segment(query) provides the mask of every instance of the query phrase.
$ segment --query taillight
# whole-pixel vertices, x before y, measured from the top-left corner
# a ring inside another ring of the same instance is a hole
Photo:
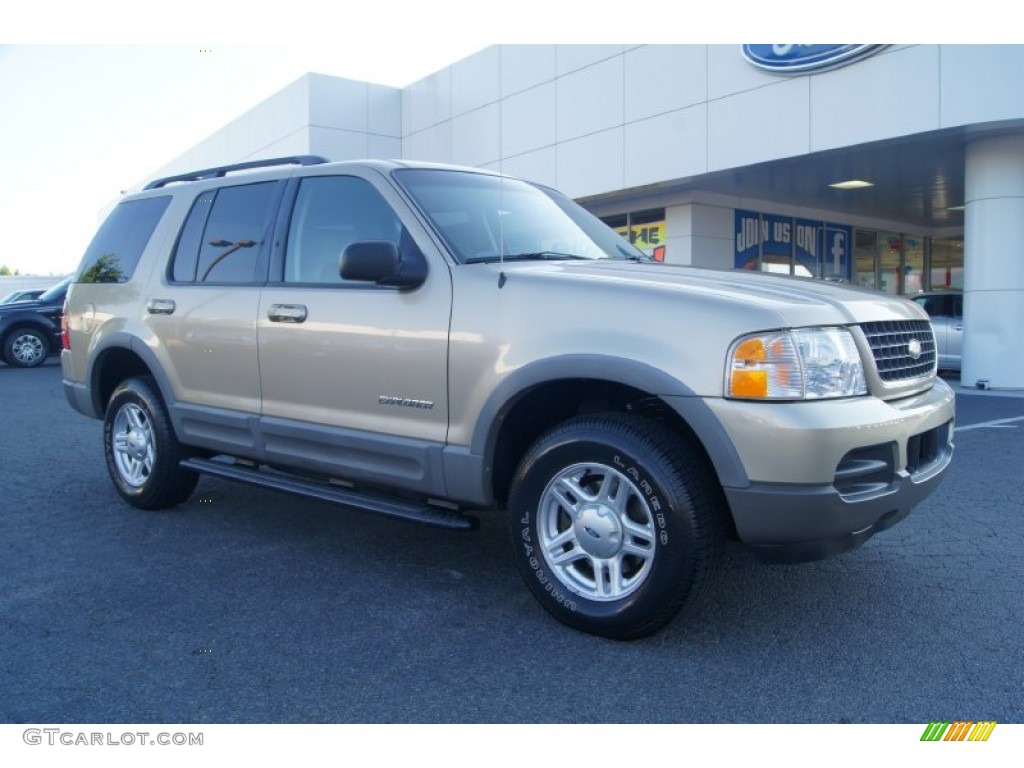
[[[71,350],[68,326],[68,299],[65,297],[62,314],[61,323],[61,330],[62,350]]]

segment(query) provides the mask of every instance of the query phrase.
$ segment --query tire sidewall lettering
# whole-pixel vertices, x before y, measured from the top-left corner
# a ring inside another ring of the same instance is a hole
[[[535,548],[524,542],[524,551],[526,562],[532,570],[534,576],[542,587],[556,602],[560,606],[571,612],[577,612],[577,604],[574,599],[566,594],[558,580],[549,575],[540,558],[533,554]],[[523,539],[529,541],[528,529],[523,528]]]
[[[646,477],[631,458],[623,458],[622,454],[615,453],[612,461],[615,467],[631,478],[638,489],[643,493],[652,513],[658,535],[658,542],[663,546],[667,546],[669,542],[669,536],[666,517],[663,511],[664,506],[653,482]]]

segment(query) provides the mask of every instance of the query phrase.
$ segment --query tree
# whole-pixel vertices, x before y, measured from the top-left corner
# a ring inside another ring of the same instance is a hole
[[[123,271],[120,266],[118,256],[113,253],[106,253],[99,257],[93,265],[83,273],[80,279],[81,282],[90,283],[118,282],[123,275]]]

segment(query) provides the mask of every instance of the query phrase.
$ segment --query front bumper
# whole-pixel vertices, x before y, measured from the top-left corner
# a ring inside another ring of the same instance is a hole
[[[723,484],[739,538],[763,559],[791,562],[824,558],[857,547],[873,535],[903,519],[938,486],[953,456],[954,395],[940,378],[930,391],[891,402],[869,397],[827,402],[774,404],[725,401],[709,403],[731,439],[746,474],[746,482]]]

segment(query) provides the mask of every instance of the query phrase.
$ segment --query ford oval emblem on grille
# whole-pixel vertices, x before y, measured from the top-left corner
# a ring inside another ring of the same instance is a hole
[[[922,353],[922,347],[921,342],[917,339],[911,339],[908,344],[908,353],[911,359],[916,360],[920,358]]]

